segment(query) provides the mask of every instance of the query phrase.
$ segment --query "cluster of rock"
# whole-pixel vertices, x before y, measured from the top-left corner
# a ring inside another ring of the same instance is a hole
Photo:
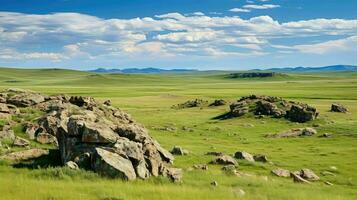
[[[248,72],[244,73],[232,73],[227,76],[230,78],[260,78],[273,77],[277,75],[278,75],[278,73],[272,72]]]
[[[213,101],[210,105],[211,106],[220,106],[228,104],[227,103],[225,100],[221,99],[217,99]]]
[[[344,106],[340,104],[334,103],[331,105],[331,112],[336,112],[347,113],[348,111],[348,109]]]
[[[208,101],[200,99],[195,99],[193,100],[189,100],[183,103],[172,106],[172,108],[179,109],[189,108],[198,107],[202,107],[208,105]]]
[[[151,176],[157,176],[161,175],[170,177],[175,181],[180,181],[182,174],[181,169],[171,168],[174,158],[171,153],[160,146],[158,142],[151,138],[147,130],[140,124],[136,122],[126,113],[116,108],[111,106],[109,100],[102,104],[90,97],[73,96],[69,97],[64,95],[52,96],[45,96],[34,92],[28,91],[10,89],[0,93],[1,113],[8,113],[10,116],[19,112],[18,107],[29,107],[40,111],[44,114],[34,122],[24,122],[30,139],[34,139],[38,142],[53,143],[57,144],[60,152],[61,159],[64,165],[92,170],[102,175],[113,177],[118,177],[127,180],[133,180],[137,178],[146,179]]]
[[[320,180],[319,176],[318,176],[311,170],[306,168],[302,169],[299,171],[290,172],[289,170],[279,168],[271,171],[272,173],[273,174],[280,177],[290,177],[292,178],[294,182],[303,183],[309,183],[312,181],[316,181]]]
[[[292,137],[307,136],[311,136],[317,134],[317,131],[313,128],[307,127],[305,128],[297,128],[291,129],[285,132],[275,134],[267,135],[267,137],[278,138],[287,138]]]
[[[290,120],[290,121],[303,123],[308,121],[313,120],[317,117],[319,113],[316,108],[306,104],[291,101],[287,101],[279,97],[250,95],[243,97],[236,102],[235,102],[230,105],[230,109],[229,116],[232,117],[237,117],[242,116],[250,112],[254,113],[256,115],[266,115],[271,116],[276,118],[280,118],[284,117]]]
[[[196,99],[192,100],[189,100],[183,103],[172,106],[172,108],[179,109],[189,108],[198,107],[203,107],[208,105],[209,106],[219,106],[226,105],[227,103],[225,100],[221,99],[217,99],[210,103],[208,101],[200,99]]]

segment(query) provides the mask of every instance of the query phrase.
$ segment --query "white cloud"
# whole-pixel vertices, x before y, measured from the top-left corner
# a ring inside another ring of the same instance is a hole
[[[246,13],[251,11],[252,10],[241,8],[233,8],[228,11],[235,12],[246,12]]]
[[[269,4],[258,5],[252,4],[247,4],[249,5],[244,5],[243,8],[248,9],[268,9],[279,8],[280,6],[281,5]]]
[[[158,57],[178,55],[195,56],[258,56],[270,53],[269,48],[275,48],[287,51],[309,53],[324,53],[334,49],[344,51],[352,49],[348,42],[355,44],[354,36],[357,32],[357,20],[333,19],[316,19],[281,23],[269,16],[260,16],[247,19],[243,19],[237,16],[208,16],[203,13],[197,12],[186,16],[179,13],[169,13],[150,17],[127,19],[103,19],[93,16],[76,13],[58,13],[43,15],[37,15],[7,12],[0,12],[0,59],[45,59],[57,61],[75,58],[88,59],[93,59],[104,56],[111,56],[115,58],[131,56],[139,58],[149,54]],[[308,38],[317,36],[338,36],[348,38],[334,41],[324,41],[314,45]],[[283,41],[288,38],[294,38],[297,44],[293,46],[288,46]],[[278,5],[264,4],[264,10]],[[248,9],[263,9],[250,5]],[[278,38],[280,42],[272,41]]]

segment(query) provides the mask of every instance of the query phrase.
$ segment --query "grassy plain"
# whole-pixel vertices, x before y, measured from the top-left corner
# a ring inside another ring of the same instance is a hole
[[[29,89],[48,94],[65,93],[71,95],[83,95],[92,96],[102,101],[110,99],[114,105],[129,113],[138,121],[146,126],[154,138],[158,140],[163,147],[170,149],[175,145],[179,145],[191,152],[186,156],[177,156],[174,165],[185,170],[182,184],[174,184],[163,178],[151,178],[147,181],[124,182],[102,178],[91,172],[82,171],[74,172],[64,168],[56,167],[43,168],[14,166],[5,162],[0,162],[0,199],[8,200],[25,199],[53,200],[62,199],[121,199],[125,200],[136,199],[254,199],[269,200],[290,199],[294,200],[301,199],[328,200],[357,199],[357,72],[309,74],[292,74],[272,78],[228,79],[223,72],[200,73],[176,75],[171,74],[159,75],[98,74],[74,71],[49,69],[39,70],[7,69],[3,67],[0,71],[0,89],[12,87]],[[283,119],[273,119],[269,118],[259,119],[249,116],[226,120],[217,120],[213,118],[228,111],[228,106],[196,108],[178,110],[169,108],[173,105],[195,98],[210,100],[221,98],[231,102],[250,94],[271,95],[308,103],[318,108],[321,114],[318,120],[302,124],[293,123]],[[242,150],[252,153],[266,154],[274,164],[263,164],[240,161],[239,170],[254,176],[237,177],[223,172],[219,166],[209,165],[209,171],[189,170],[195,164],[207,163],[214,158],[203,154],[209,151],[221,151],[230,155],[238,150]],[[321,181],[307,185],[293,183],[291,179],[279,178],[270,174],[270,170],[278,167],[294,170],[309,168],[313,170],[321,177]],[[279,139],[265,138],[264,134],[281,132],[292,128],[312,126],[314,124],[319,124],[317,136],[299,138]],[[347,106],[351,112],[346,114],[328,112],[332,102],[339,102]],[[335,176],[321,176],[321,171],[330,170],[331,165],[336,167]],[[171,132],[156,129],[163,126],[177,127],[176,131]],[[317,137],[324,133],[332,133],[334,137],[328,138]],[[218,181],[218,187],[212,187],[209,182]],[[193,132],[185,131],[183,127],[193,128]],[[331,186],[325,185],[324,180],[335,184]],[[245,195],[241,194],[239,189],[245,190]],[[20,129],[15,133],[22,134]]]

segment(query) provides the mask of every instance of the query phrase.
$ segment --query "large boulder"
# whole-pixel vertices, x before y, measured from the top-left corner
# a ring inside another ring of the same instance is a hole
[[[304,123],[305,122],[313,120],[317,117],[319,113],[317,112],[316,108],[309,106],[305,104],[295,104],[293,105],[292,105],[290,110],[287,113],[287,118],[294,122]]]
[[[102,148],[95,148],[95,152],[93,155],[92,166],[95,171],[102,175],[108,176],[111,177],[117,177],[126,180],[133,180],[136,178],[136,174],[133,166],[131,161],[114,152],[111,152]]]
[[[237,117],[242,116],[249,112],[249,108],[247,103],[244,101],[240,101],[242,102],[236,102],[231,104],[230,107],[230,115],[233,117]]]
[[[12,104],[19,107],[26,107],[35,105],[45,101],[45,97],[37,93],[29,91],[18,91],[10,90],[8,91],[14,95],[8,97],[7,102],[7,103]]]

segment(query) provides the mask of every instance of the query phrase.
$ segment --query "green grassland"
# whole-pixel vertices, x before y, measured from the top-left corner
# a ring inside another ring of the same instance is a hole
[[[1,68],[0,73],[0,90],[11,87],[29,89],[47,94],[65,93],[71,95],[83,95],[92,96],[101,101],[110,99],[114,105],[129,113],[139,122],[145,125],[149,130],[151,135],[166,149],[170,149],[175,145],[179,145],[191,152],[186,156],[177,156],[174,165],[184,169],[183,182],[177,185],[164,178],[151,178],[146,181],[139,180],[131,182],[102,178],[91,172],[81,171],[72,171],[65,168],[30,165],[14,166],[10,163],[0,162],[0,199],[45,199],[108,199],[154,199],[259,199],[263,200],[296,199],[332,200],[357,199],[357,72],[299,74],[291,74],[271,78],[231,79],[221,72],[182,74],[149,75],[115,74],[99,74],[57,69],[35,70],[11,69]],[[231,102],[249,94],[271,95],[308,103],[318,108],[320,115],[319,119],[303,124],[298,124],[282,119],[263,118],[257,119],[250,115],[239,118],[219,120],[213,118],[228,111],[228,106],[181,109],[172,109],[171,106],[195,98],[200,98],[211,101],[220,97]],[[219,166],[209,165],[209,171],[191,170],[193,164],[204,164],[215,158],[204,154],[209,151],[220,151],[231,155],[238,150],[243,150],[251,153],[267,155],[274,164],[251,163],[240,161],[239,171],[252,175],[239,177],[223,172]],[[306,185],[294,183],[291,179],[280,178],[271,175],[270,170],[278,167],[294,170],[309,168],[313,170],[321,177],[321,181]],[[265,138],[264,134],[281,132],[292,128],[312,126],[319,124],[317,136],[299,138]],[[332,102],[339,102],[347,106],[351,112],[347,114],[328,112]],[[321,176],[321,171],[330,170],[331,165],[337,167],[336,176]],[[176,127],[176,131],[163,131],[156,128],[165,126]],[[318,138],[318,134],[333,133],[333,138]],[[218,187],[212,187],[209,182],[218,181]],[[325,180],[331,182],[333,186],[324,185]],[[186,131],[182,127],[189,127],[193,132]],[[23,134],[20,127],[15,134]],[[239,189],[245,190],[245,195],[240,194]]]

